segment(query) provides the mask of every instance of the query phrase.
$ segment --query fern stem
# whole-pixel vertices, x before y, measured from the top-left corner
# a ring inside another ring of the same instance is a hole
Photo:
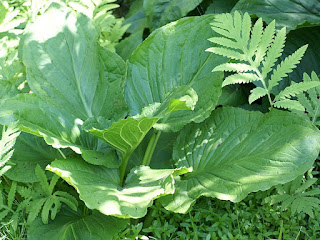
[[[267,87],[265,80],[262,75],[260,71],[256,66],[255,68],[255,65],[252,59],[248,59],[249,62],[252,67],[254,67],[254,70],[257,75],[263,86],[267,91],[267,94],[268,98],[271,108],[273,107],[273,102],[271,98],[271,96]]]
[[[264,88],[267,90],[267,94],[271,109],[273,106],[273,100],[272,102],[271,96],[268,89],[264,80],[261,80],[262,83]]]

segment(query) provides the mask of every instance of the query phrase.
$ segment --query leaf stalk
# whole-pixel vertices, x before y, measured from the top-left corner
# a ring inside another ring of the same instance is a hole
[[[120,166],[120,185],[123,186],[124,182],[124,178],[127,165],[129,158],[131,154],[130,152],[129,154],[127,154],[123,157],[122,162]]]
[[[147,147],[142,163],[142,165],[147,166],[149,166],[151,161],[152,156],[154,152],[156,146],[161,134],[161,131],[155,131],[152,136]]]

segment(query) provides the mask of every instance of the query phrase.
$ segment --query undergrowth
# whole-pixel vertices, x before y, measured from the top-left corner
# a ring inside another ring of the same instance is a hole
[[[284,240],[301,239],[308,239],[313,240],[320,239],[320,213],[319,208],[314,209],[314,215],[312,218],[303,212],[293,214],[290,208],[286,210],[282,209],[280,204],[270,205],[263,202],[266,197],[277,193],[275,188],[268,191],[251,194],[243,201],[238,203],[227,202],[216,199],[201,198],[190,212],[186,214],[175,214],[168,211],[163,208],[157,203],[151,207],[151,216],[152,220],[149,226],[145,226],[141,223],[131,224],[115,239],[159,239],[163,240],[176,239],[210,239],[214,240],[223,239],[262,239],[280,239]]]

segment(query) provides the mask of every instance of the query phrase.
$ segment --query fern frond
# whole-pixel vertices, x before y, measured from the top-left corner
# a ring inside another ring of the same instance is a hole
[[[274,37],[275,31],[275,21],[272,21],[265,29],[262,35],[261,40],[258,45],[256,51],[254,63],[254,66],[258,67],[266,54],[268,48],[272,42]]]
[[[8,203],[8,207],[11,208],[12,208],[13,203],[15,199],[16,190],[17,186],[17,182],[13,181],[10,188],[7,199]]]
[[[214,47],[206,50],[207,51],[232,59],[239,60],[245,60],[245,58],[243,54],[241,53],[230,49],[218,47]]]
[[[248,43],[250,38],[251,28],[252,22],[251,24],[251,19],[248,13],[245,13],[243,17],[242,25],[241,30],[241,42],[243,49],[244,47],[244,52],[248,52]]]
[[[216,71],[236,72],[242,73],[243,72],[254,71],[255,69],[250,65],[242,63],[225,63],[217,66],[212,70],[213,72]]]
[[[271,94],[274,87],[278,85],[281,80],[294,70],[296,66],[301,60],[306,50],[307,45],[303,46],[279,64],[275,66],[283,52],[286,38],[286,28],[282,28],[276,35],[275,30],[275,21],[273,21],[263,29],[263,23],[261,18],[257,20],[253,27],[248,12],[242,16],[237,10],[232,14],[229,13],[218,15],[212,24],[212,29],[223,37],[214,37],[209,40],[219,46],[207,49],[207,51],[236,60],[236,63],[227,63],[221,64],[214,68],[213,71],[235,72],[235,74],[226,77],[222,85],[223,87],[230,84],[259,82],[259,87],[252,90],[248,100],[250,104],[258,99],[267,95],[271,107],[276,107],[288,109],[304,111],[303,106],[296,100],[288,99],[317,85],[315,84],[304,84],[292,86],[286,89],[277,97],[273,100]]]
[[[109,12],[110,11],[119,7],[119,5],[117,4],[110,4],[110,2],[108,3],[100,3],[98,7],[95,8],[93,14],[94,12],[94,15],[101,13]]]
[[[301,193],[302,196],[311,196],[320,195],[320,189],[313,189],[313,190]]]
[[[320,123],[319,124],[318,120],[320,117],[320,86],[317,86],[306,91],[306,93],[299,94],[297,97],[298,101],[305,107],[308,115],[311,119],[312,123],[319,127]],[[304,73],[303,80],[304,83],[320,83],[320,81],[318,77],[315,72],[311,72],[311,79],[308,75],[308,74]]]
[[[224,81],[222,85],[223,87],[227,85],[233,84],[237,84],[248,83],[255,81],[258,81],[258,76],[253,73],[239,73],[237,74],[231,75],[227,77]]]
[[[129,24],[123,25],[124,18],[117,18],[112,14],[112,10],[119,7],[119,5],[113,3],[117,1],[108,0],[104,1],[100,1],[96,0],[95,1],[81,0],[66,0],[67,5],[74,10],[85,15],[91,19],[96,28],[100,34],[99,42],[101,46],[105,47],[112,51],[115,51],[115,45],[119,42],[123,35],[129,27]]]
[[[234,34],[235,30],[233,22],[233,18],[231,14],[229,13],[224,13],[215,16],[215,20],[212,24],[211,22],[211,27],[213,30],[221,35],[231,39],[235,39],[235,35]]]
[[[51,195],[49,188],[49,184],[48,184],[46,175],[44,171],[40,166],[40,165],[37,164],[36,168],[35,169],[35,173],[40,184],[43,190],[46,194],[47,195]]]
[[[305,212],[306,213],[312,218],[314,217],[313,210],[319,208],[320,203],[320,199],[313,197],[305,197],[301,198],[297,198],[293,201],[291,206],[291,210],[293,214],[301,212]]]
[[[310,217],[314,217],[314,209],[318,209],[320,204],[320,199],[316,197],[311,197],[316,195],[320,195],[320,189],[311,189],[312,185],[316,183],[317,179],[313,178],[306,181],[300,176],[291,182],[276,187],[278,194],[267,197],[264,201],[272,205],[277,203],[281,203],[281,209],[283,210],[290,209],[293,214],[297,213],[304,212],[310,216]]]
[[[289,208],[290,205],[294,202],[295,198],[290,195],[287,195],[287,199],[284,200],[281,205],[281,210],[283,211]]]
[[[276,96],[275,101],[280,100],[286,99],[287,98],[294,97],[303,92],[315,87],[320,86],[320,80],[319,82],[313,81],[315,82],[309,82],[291,83],[293,84],[287,87]]]
[[[263,78],[266,78],[269,72],[271,72],[271,71],[277,60],[282,54],[285,42],[286,36],[286,28],[284,27],[278,32],[275,38],[273,43],[269,48],[266,56],[263,62],[262,63],[263,67],[262,68],[262,74]]]
[[[229,48],[238,50],[240,48],[239,43],[236,42],[230,39],[222,37],[212,37],[214,38],[209,38],[208,40],[213,43]]]
[[[218,24],[216,23],[214,26],[213,23],[211,27],[212,29],[213,30],[221,35],[227,37],[225,38],[234,39],[234,37],[232,33],[227,29],[223,29],[222,27],[224,27],[224,24]],[[221,25],[221,28],[220,26],[218,25]],[[233,26],[232,27],[233,29]]]
[[[268,83],[268,90],[271,91],[274,87],[278,85],[281,80],[285,77],[287,77],[289,73],[291,73],[296,66],[298,64],[299,64],[308,46],[309,45],[304,45],[293,53],[293,54],[284,59],[284,61],[279,64],[272,74],[269,82]]]
[[[261,18],[259,18],[256,22],[253,28],[252,29],[251,39],[249,45],[249,50],[248,54],[251,59],[253,55],[254,55],[257,50],[257,48],[259,45],[262,38],[263,30],[263,23]]]
[[[311,76],[311,81],[320,81],[318,76],[317,75],[314,71],[312,71]],[[315,98],[319,99],[320,93],[320,87],[317,87],[313,90],[315,90],[315,96],[316,94]]]
[[[21,186],[17,186],[17,191],[20,196],[26,199],[28,198],[32,198],[32,189],[27,187]]]
[[[20,212],[26,209],[30,201],[30,199],[24,199],[23,201],[19,203],[17,207],[16,212]]]
[[[313,103],[317,103],[320,95],[320,87],[315,87],[314,89],[310,89],[308,92],[308,95]],[[320,82],[319,78],[318,77],[314,71],[311,74],[311,78],[307,75],[309,74],[304,73],[303,80],[305,82]]]
[[[234,37],[237,41],[238,38],[240,43],[241,41],[241,34],[242,28],[241,30],[242,24],[242,18],[241,14],[237,11],[235,11],[234,14],[234,21],[233,23],[234,27],[233,31]]]
[[[7,165],[3,167],[0,169],[0,176],[4,175],[7,171],[11,169],[11,166],[9,165]],[[9,157],[7,161],[10,159]],[[0,182],[1,184],[1,179]]]
[[[74,202],[69,200],[69,199],[62,197],[58,197],[58,200],[63,203],[64,203],[72,209],[72,210],[77,211],[77,205],[74,204]]]
[[[298,186],[295,190],[294,188],[292,192],[295,194],[301,193],[308,189],[309,188],[314,184],[316,183],[318,179],[317,178],[313,178],[308,180],[300,186]]]
[[[250,104],[258,99],[259,99],[267,95],[267,93],[268,93],[266,89],[259,87],[257,87],[255,88],[250,91],[252,93],[249,96],[249,102]]]
[[[43,205],[46,201],[46,198],[40,198],[42,199],[37,199],[31,202],[31,203],[27,209],[28,214],[27,223],[30,224],[34,221],[39,214],[41,209]]]
[[[54,220],[56,216],[56,215],[59,211],[61,207],[61,203],[58,198],[53,198],[54,203],[52,208],[51,209],[51,220]]]
[[[248,44],[250,36],[251,28],[251,19],[248,13],[245,13],[243,17],[241,15],[238,11],[235,11],[233,16],[229,13],[222,14],[217,16],[214,21],[211,25],[213,30],[224,37],[213,37],[208,40],[212,42],[222,46],[222,47],[229,48],[228,50],[233,49],[232,52],[225,51],[221,50],[214,51],[214,53],[224,56],[239,60],[246,60],[242,54],[246,54],[248,51]]]
[[[49,218],[49,212],[53,206],[53,205],[55,202],[52,196],[50,196],[45,203],[42,210],[41,215],[42,222],[45,224],[48,224]]]
[[[302,104],[304,106],[307,112],[307,115],[311,118],[316,114],[313,108],[312,102],[310,101],[306,95],[307,94],[302,93],[300,94],[298,94],[297,98],[301,105]]]
[[[50,194],[51,195],[56,184],[60,177],[58,175],[54,174],[52,177],[51,182],[50,180],[50,184],[48,190],[48,191]]]
[[[277,101],[272,105],[277,108],[281,108],[291,110],[304,111],[304,107],[297,101],[295,100],[286,99],[278,101]]]
[[[70,194],[66,192],[61,191],[57,191],[53,194],[58,197],[64,198],[71,202],[71,204],[73,207],[69,207],[73,209],[74,206],[75,206],[76,209],[78,206],[78,202],[76,198]]]
[[[290,195],[284,194],[282,195],[273,195],[266,198],[265,198],[264,202],[269,203],[271,205],[273,205],[284,201],[289,198],[287,197]]]
[[[4,209],[6,210],[0,211],[0,221],[4,219],[6,217],[7,217],[10,212],[10,210],[8,209]]]

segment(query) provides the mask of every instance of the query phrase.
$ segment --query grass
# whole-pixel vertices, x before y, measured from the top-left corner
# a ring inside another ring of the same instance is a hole
[[[315,208],[313,218],[302,212],[293,215],[290,211],[290,209],[285,211],[281,210],[281,204],[270,205],[264,201],[266,197],[276,193],[275,189],[263,192],[253,193],[241,202],[237,203],[202,197],[204,198],[199,199],[191,211],[186,214],[178,214],[172,213],[166,210],[157,202],[149,209],[149,214],[143,219],[137,220],[133,220],[115,240],[132,239],[155,239],[168,240],[172,239],[195,240],[199,239],[210,240],[217,240],[232,239],[236,240],[249,239],[255,239],[260,240],[269,239],[286,240],[303,239],[313,240],[320,239],[320,208]],[[17,229],[12,222],[7,223],[2,222],[0,226],[0,240],[22,240],[27,239],[27,227],[22,216]],[[312,175],[317,176],[318,172],[313,170]],[[316,182],[313,187],[318,187]]]
[[[27,227],[25,223],[21,223],[16,230],[14,228],[12,222],[8,222],[10,223],[1,223],[0,230],[0,240],[23,240],[27,239]]]
[[[252,194],[243,201],[239,203],[233,203],[214,199],[204,198],[200,199],[194,207],[194,209],[187,214],[174,214],[169,212],[164,209],[157,203],[152,208],[152,214],[153,220],[149,226],[144,228],[141,223],[133,224],[127,227],[117,239],[159,239],[163,240],[176,239],[203,239],[207,240],[230,239],[255,239],[259,240],[270,239],[288,240],[299,239],[308,239],[313,240],[320,239],[320,211],[316,210],[314,218],[311,218],[307,215],[303,213],[296,214],[292,216],[290,211],[280,211],[279,206],[271,206],[267,204],[262,204],[263,200],[271,191]]]

